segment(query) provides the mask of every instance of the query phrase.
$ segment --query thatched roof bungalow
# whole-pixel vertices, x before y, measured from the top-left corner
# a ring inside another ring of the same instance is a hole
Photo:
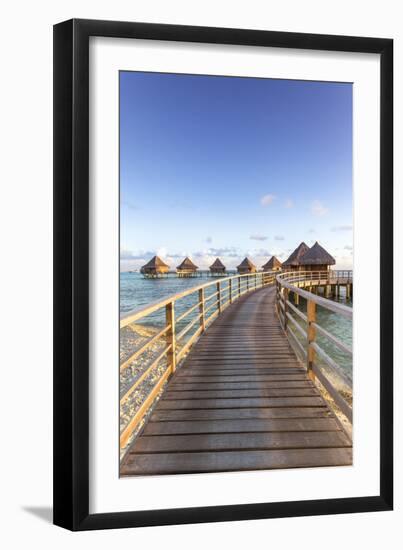
[[[287,271],[300,270],[300,261],[306,252],[308,252],[309,248],[304,242],[301,242],[299,246],[294,250],[288,258],[282,265],[282,269]]]
[[[329,267],[337,262],[335,260],[318,242],[314,242],[316,243],[304,254],[300,260],[301,269],[309,271],[326,271],[331,268]]]
[[[269,261],[265,263],[262,267],[264,272],[275,271],[281,270],[282,267],[282,263],[274,256],[272,256]]]
[[[189,257],[186,257],[177,268],[177,274],[180,276],[195,276],[197,273],[198,266],[195,265]]]
[[[257,270],[255,265],[248,259],[250,258],[245,257],[245,259],[237,266],[237,270],[239,274],[255,273]]]
[[[154,256],[148,263],[141,267],[140,271],[144,276],[155,277],[165,274],[169,271],[169,267],[159,256]]]
[[[226,268],[219,258],[217,258],[209,267],[211,274],[225,274]]]

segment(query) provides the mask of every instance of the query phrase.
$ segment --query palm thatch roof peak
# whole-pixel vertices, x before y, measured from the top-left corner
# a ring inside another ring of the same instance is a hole
[[[186,257],[177,268],[178,269],[198,269],[198,266],[195,265],[189,257]]]
[[[251,260],[247,257],[245,257],[243,261],[236,267],[241,268],[245,268],[249,267],[250,268],[254,268],[256,267]]]
[[[164,262],[160,257],[156,255],[147,262],[143,267],[144,268],[153,268],[164,267],[168,268],[170,266]]]
[[[210,269],[213,268],[213,269],[216,268],[225,269],[225,267],[224,265],[219,258],[215,258],[217,259],[210,265]]]
[[[283,267],[286,266],[296,266],[300,265],[300,260],[309,249],[305,242],[301,242],[299,246],[294,250],[285,262],[282,263]]]
[[[336,262],[333,256],[332,256],[316,241],[314,245],[304,254],[300,261],[300,265],[334,265]]]
[[[264,270],[265,269],[273,269],[277,267],[281,267],[282,265],[282,263],[274,256],[273,256],[262,266]]]

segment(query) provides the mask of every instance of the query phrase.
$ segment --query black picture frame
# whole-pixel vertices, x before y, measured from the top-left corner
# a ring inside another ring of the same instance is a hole
[[[74,19],[55,25],[54,30],[54,524],[72,530],[84,530],[195,523],[391,510],[393,506],[393,186],[393,39],[319,35],[223,28],[215,28]],[[381,57],[380,186],[381,209],[380,336],[380,408],[381,420],[380,443],[380,494],[349,498],[272,503],[264,503],[95,514],[89,514],[89,227],[89,41],[92,36],[222,44],[350,52],[377,53]]]

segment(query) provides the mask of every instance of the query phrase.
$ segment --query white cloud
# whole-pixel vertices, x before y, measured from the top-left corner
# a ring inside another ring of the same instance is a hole
[[[133,253],[132,251],[124,249],[120,249],[120,260],[140,260],[149,259],[155,255],[155,251],[138,251],[138,253]]]
[[[349,256],[339,255],[335,255],[336,263],[337,264],[333,267],[336,269],[342,269],[340,270],[347,269],[352,269],[353,266],[352,261],[352,255],[350,254]]]
[[[260,200],[260,202],[262,206],[266,206],[271,205],[275,198],[275,195],[269,194],[265,194]]]
[[[252,234],[250,237],[251,240],[263,241],[267,240],[267,237],[263,235],[259,234]]]
[[[162,247],[157,250],[156,255],[162,258],[164,258],[168,256],[168,252],[166,248],[164,247]]]
[[[207,250],[207,254],[211,256],[221,256],[234,257],[238,257],[239,255],[239,251],[234,247],[224,247],[222,248],[210,248]]]
[[[290,199],[287,199],[285,202],[285,208],[292,208],[294,206],[294,202]]]
[[[212,238],[211,236],[207,236],[205,240],[206,243],[211,244],[212,242]]]
[[[276,241],[282,241],[284,240],[284,236],[280,235],[275,235],[274,238]]]
[[[318,200],[314,200],[312,203],[311,208],[312,213],[316,216],[321,217],[327,214],[329,210],[328,208],[324,206],[322,202]]]
[[[248,251],[247,251],[246,255],[253,261],[253,258],[262,258],[267,256],[271,256],[272,254],[266,249],[260,248],[262,249],[252,249]]]
[[[347,250],[351,251],[353,250],[353,246],[349,245],[345,245],[344,249]]]

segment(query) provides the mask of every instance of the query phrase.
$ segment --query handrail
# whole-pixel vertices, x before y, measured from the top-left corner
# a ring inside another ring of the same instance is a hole
[[[317,295],[310,291],[303,289],[318,286],[328,287],[332,285],[351,285],[353,281],[353,271],[330,271],[293,271],[276,274],[276,309],[281,324],[293,347],[297,348],[306,362],[308,375],[314,381],[318,380],[331,396],[336,404],[346,417],[352,423],[352,407],[340,394],[338,390],[323,370],[317,360],[318,356],[330,370],[352,392],[352,378],[346,374],[340,366],[317,342],[318,333],[346,354],[352,356],[351,348],[317,323],[316,314],[317,305],[352,321],[353,313],[352,308]],[[307,301],[307,314],[302,313],[289,299],[290,292],[294,294],[294,299],[301,297]],[[306,326],[306,331],[298,321],[298,317]],[[290,313],[295,313],[295,317]]]
[[[150,351],[151,346],[164,339],[165,343],[156,351],[142,373],[125,390],[120,399],[120,406],[126,408],[132,397],[138,399],[137,391],[141,383],[147,381],[152,377],[157,378],[156,382],[151,382],[152,388],[137,407],[120,434],[120,445],[122,450],[127,444],[132,435],[141,424],[145,416],[149,411],[162,389],[164,384],[175,371],[179,362],[183,359],[197,339],[228,306],[246,293],[274,284],[276,272],[255,272],[257,273],[240,274],[223,278],[190,288],[144,307],[132,311],[121,317],[120,324],[121,330],[138,321],[158,312],[165,312],[165,326],[143,344],[133,351],[123,362],[120,367],[120,373],[124,372],[139,358],[145,353]],[[176,317],[176,305],[185,298],[194,296],[197,301]],[[158,370],[163,365],[165,366],[162,375],[158,376]],[[212,293],[206,293],[210,288],[214,289]],[[185,327],[182,322],[186,319]]]
[[[147,306],[132,310],[132,311],[120,317],[120,329],[138,320],[143,317],[152,313],[171,302],[174,302],[189,295],[194,293],[199,290],[204,289],[221,284],[227,281],[241,279],[249,277],[255,278],[259,277],[263,279],[269,275],[273,280],[277,272],[267,272],[259,271],[259,272],[244,274],[239,274],[234,276],[217,279],[208,283],[190,288],[170,296],[162,300],[153,302]]]
[[[302,272],[285,272],[287,273],[277,275],[276,280],[281,282],[281,286],[289,289],[307,300],[311,300],[316,304],[332,311],[340,314],[349,319],[352,319],[352,309],[344,305],[313,294],[300,288],[298,284],[304,284],[304,286],[309,286],[309,283],[319,284],[332,285],[332,280],[337,278],[332,276],[332,271],[320,272],[304,271]],[[348,280],[352,282],[352,278]]]

